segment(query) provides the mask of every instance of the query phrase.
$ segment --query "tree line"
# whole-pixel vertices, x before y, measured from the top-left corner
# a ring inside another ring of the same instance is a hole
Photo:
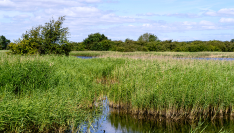
[[[30,54],[38,54],[42,55],[45,54],[68,55],[71,50],[78,51],[92,50],[95,51],[118,51],[123,52],[146,51],[164,51],[187,52],[214,51],[230,52],[234,52],[234,38],[230,41],[220,41],[216,40],[206,41],[194,40],[196,41],[181,42],[169,40],[162,41],[155,35],[150,33],[146,33],[140,36],[137,41],[128,38],[123,41],[119,40],[119,41],[109,39],[103,34],[97,33],[91,34],[81,42],[72,42],[67,39],[69,33],[67,27],[61,27],[66,17],[62,16],[64,17],[59,17],[56,22],[52,17],[52,20],[44,25],[40,25],[29,30],[22,34],[21,39],[11,42],[2,35],[0,38],[0,49],[9,49],[11,54],[19,54],[23,55]]]
[[[160,41],[156,35],[150,33],[146,33],[140,36],[137,41],[132,40],[127,38],[125,41],[111,41],[113,40],[107,38],[104,34],[96,33],[94,34],[89,34],[87,38],[82,41],[84,42],[70,42],[72,47],[72,50],[77,51],[91,50],[98,51],[117,51],[124,52],[145,51],[164,51],[185,52],[190,52],[211,51],[230,52],[234,52],[234,38],[230,41],[217,41],[219,40],[203,41],[198,40],[192,41],[182,42],[174,41],[170,40]]]

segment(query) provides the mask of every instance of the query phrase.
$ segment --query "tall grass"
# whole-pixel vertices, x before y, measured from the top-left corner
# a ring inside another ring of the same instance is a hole
[[[192,58],[197,57],[218,58],[234,58],[234,53],[232,52],[139,52],[141,51],[133,52],[125,52],[107,51],[73,51],[69,54],[75,56],[91,56],[108,57],[126,57],[137,58],[142,57],[140,58],[163,57],[188,57]]]
[[[31,131],[36,132],[41,132],[64,131],[73,128],[87,120],[91,120],[95,114],[91,109],[99,97],[107,96],[112,107],[123,108],[133,114],[147,114],[156,117],[162,116],[166,118],[177,119],[185,118],[187,119],[210,118],[221,117],[225,115],[234,116],[234,90],[233,86],[234,76],[234,62],[230,61],[181,60],[167,57],[143,59],[121,58],[104,58],[98,58],[87,60],[79,59],[75,57],[51,56],[26,56],[8,55],[0,52],[0,131],[21,132]],[[134,57],[142,55],[134,55]]]
[[[0,131],[15,132],[46,132],[72,130],[71,127],[75,129],[80,124],[88,120],[92,120],[94,115],[93,110],[90,110],[96,100],[103,95],[104,92],[103,85],[96,82],[96,79],[107,75],[116,64],[124,62],[121,60],[115,60],[115,62],[110,61],[110,59],[104,60],[100,59],[86,60],[78,59],[75,57],[47,56],[27,56],[7,55],[1,52],[0,59],[0,85],[1,83],[0,92]],[[98,110],[95,115],[99,115]]]
[[[122,107],[129,110],[131,113],[142,114],[149,114],[155,116],[163,116],[167,118],[178,119],[184,118],[189,119],[193,119],[219,116],[221,117],[227,114],[233,117],[234,111],[233,105],[234,101],[234,89],[233,85],[234,75],[234,62],[228,61],[217,61],[195,60],[185,60],[165,58],[159,59],[144,59],[146,60],[138,59],[128,59],[124,65],[114,70],[110,78],[116,79],[118,82],[110,86],[108,93],[108,97],[112,106],[118,108]]]

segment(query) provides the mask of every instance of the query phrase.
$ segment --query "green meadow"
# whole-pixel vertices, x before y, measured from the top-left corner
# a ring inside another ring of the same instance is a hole
[[[107,95],[111,107],[126,110],[127,113],[136,114],[149,115],[155,118],[160,117],[176,120],[183,119],[197,120],[201,118],[234,117],[234,82],[234,61],[228,61],[177,59],[171,57],[178,54],[187,57],[190,53],[147,53],[135,52],[131,53],[109,52],[92,52],[88,51],[80,52],[72,52],[71,55],[76,55],[97,56],[102,57],[84,60],[73,56],[59,56],[49,55],[39,56],[35,55],[31,56],[7,55],[5,51],[0,53],[0,118],[0,132],[15,132],[62,132],[67,130],[76,131],[78,126],[85,122],[90,121],[99,115],[100,109],[94,106],[97,101]],[[216,52],[208,56],[223,56],[232,57],[233,53],[221,53]],[[200,57],[211,53],[206,52],[204,53],[191,53],[191,57]]]

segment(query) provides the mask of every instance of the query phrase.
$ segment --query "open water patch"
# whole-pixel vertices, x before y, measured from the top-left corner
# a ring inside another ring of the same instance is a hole
[[[95,58],[97,57],[89,56],[76,56],[77,58],[86,59],[90,59]]]

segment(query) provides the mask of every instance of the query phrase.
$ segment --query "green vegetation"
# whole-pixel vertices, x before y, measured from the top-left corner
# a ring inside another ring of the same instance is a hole
[[[77,51],[75,50],[82,51],[88,50],[103,51],[115,51],[124,52],[145,51],[153,51],[162,52],[166,51],[179,52],[195,52],[208,51],[233,52],[234,50],[234,43],[233,38],[230,42],[228,41],[223,42],[221,41],[216,40],[206,41],[199,41],[199,40],[183,42],[174,41],[170,40],[160,41],[157,36],[150,33],[146,33],[140,36],[137,41],[132,40],[127,38],[124,42],[122,41],[112,41],[105,36],[104,34],[96,33],[94,34],[90,34],[84,41],[79,43],[73,42],[70,43],[74,45],[73,46],[72,50]]]
[[[53,19],[48,23],[45,24],[45,26],[40,26],[33,28],[22,35],[22,39],[20,39],[14,42],[15,43],[10,43],[8,47],[11,51],[11,53],[16,54],[26,55],[27,54],[41,54],[39,55],[48,54],[55,54],[59,55],[63,54],[68,55],[71,50],[70,42],[69,44],[67,38],[68,32],[68,28],[63,28],[62,26],[63,22],[65,19],[65,17],[59,17],[57,21]]]
[[[128,108],[132,114],[149,114],[155,116],[165,116],[166,118],[179,119],[183,118],[190,119],[196,119],[200,117],[205,118],[217,115],[221,116],[231,113],[232,118],[234,110],[233,106],[234,100],[233,98],[234,94],[233,84],[234,76],[234,67],[233,62],[223,61],[190,60],[185,60],[165,58],[159,59],[147,59],[143,60],[139,59],[128,59],[124,65],[114,70],[109,78],[115,80],[115,84],[112,84],[109,89],[108,97],[111,102],[111,106],[121,108]]]
[[[98,108],[90,110],[96,100],[104,95],[105,90],[102,85],[97,83],[97,80],[106,75],[113,69],[114,65],[121,64],[122,60],[116,60],[113,62],[109,59],[105,60],[101,59],[87,60],[78,59],[75,57],[45,56],[30,56],[8,55],[4,53],[0,53],[0,110],[0,132],[6,131],[9,132],[53,132],[64,131],[67,129],[76,130],[76,127],[85,121],[92,121],[94,115],[93,111],[96,110],[96,115],[98,115]]]
[[[8,45],[10,42],[10,40],[6,39],[6,37],[2,35],[1,37],[0,35],[0,50],[6,50]]]
[[[75,56],[90,56],[107,57],[121,57],[138,58],[155,58],[168,57],[189,58],[195,58],[199,57],[206,58],[234,58],[234,53],[232,52],[144,52],[140,51],[132,52],[125,52],[107,51],[73,51],[69,54]]]
[[[134,59],[121,56],[117,58],[96,58],[88,60],[78,59],[75,57],[52,56],[48,55],[40,56],[36,55],[32,56],[8,55],[2,52],[0,55],[0,82],[1,86],[0,91],[0,131],[20,132],[31,131],[43,132],[62,131],[76,127],[85,121],[92,120],[93,115],[92,111],[96,110],[96,115],[99,115],[99,108],[89,109],[100,97],[107,96],[111,106],[125,110],[129,113],[136,114],[149,114],[154,117],[161,116],[170,119],[191,119],[196,120],[200,118],[214,118],[217,116],[221,117],[226,115],[232,118],[234,115],[234,110],[233,106],[234,100],[234,91],[233,87],[234,73],[234,64],[230,61],[181,60],[166,57],[156,58],[146,58]]]
[[[212,122],[208,121],[201,122],[201,121],[197,122],[191,121],[172,121],[168,120],[156,119],[153,117],[141,117],[138,115],[127,114],[123,111],[112,109],[110,115],[107,119],[108,122],[117,130],[124,129],[125,131],[132,132],[140,132],[145,133],[143,132],[156,133],[185,133],[183,132],[190,133],[204,133],[208,132],[225,133],[229,133],[233,132],[234,126],[234,122],[230,120],[225,119],[221,119],[213,121]]]

